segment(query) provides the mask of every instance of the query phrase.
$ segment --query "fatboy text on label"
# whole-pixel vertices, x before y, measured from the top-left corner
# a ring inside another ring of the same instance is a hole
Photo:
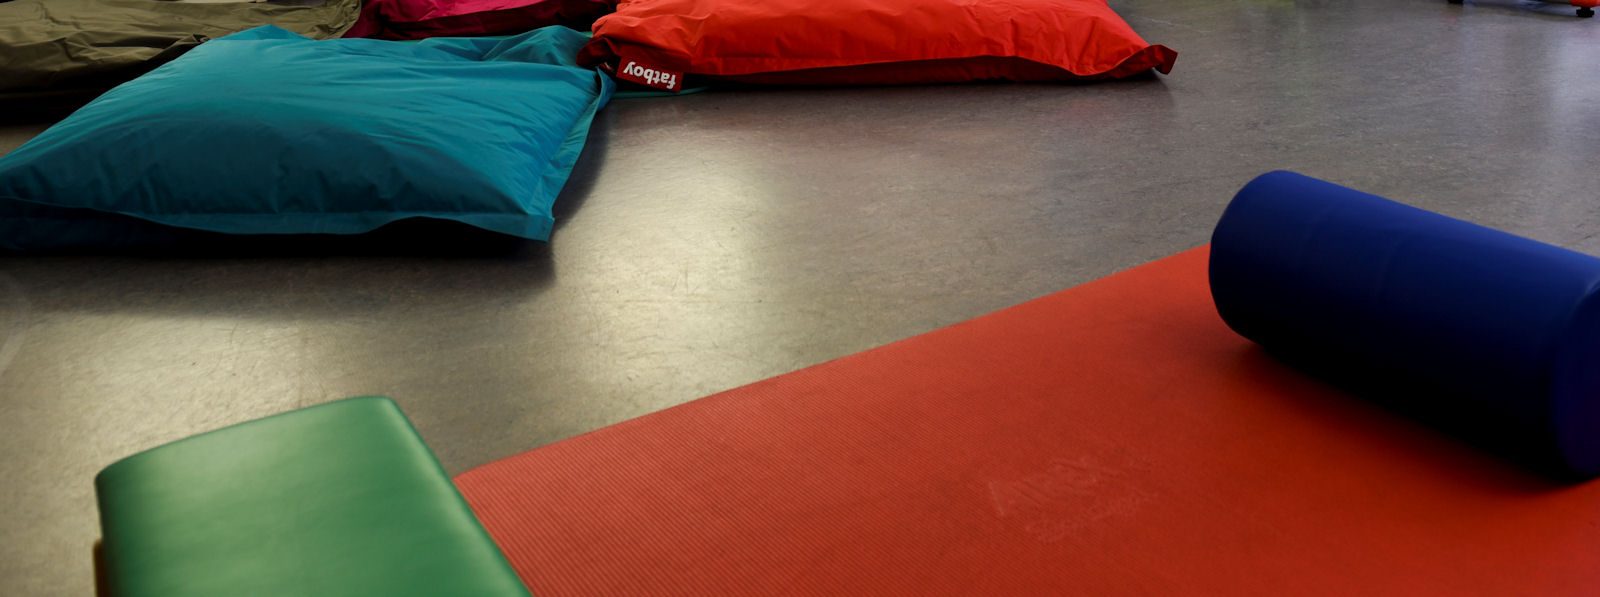
[[[678,81],[678,74],[670,73],[655,69],[642,66],[630,59],[621,70],[621,74],[631,79],[653,86],[669,90],[676,90]]]

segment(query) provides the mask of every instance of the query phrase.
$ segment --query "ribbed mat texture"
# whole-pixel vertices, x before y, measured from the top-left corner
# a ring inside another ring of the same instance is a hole
[[[1600,582],[1600,484],[1562,486],[1286,368],[1222,324],[1207,293],[1205,247],[960,324],[693,402],[476,468],[455,481],[535,595],[571,595],[1593,595]]]

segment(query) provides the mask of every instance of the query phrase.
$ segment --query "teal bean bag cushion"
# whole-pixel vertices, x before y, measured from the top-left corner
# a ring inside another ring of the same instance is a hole
[[[115,88],[0,160],[0,249],[25,250],[164,242],[182,228],[234,234],[357,234],[406,218],[441,218],[527,239],[548,240],[553,224],[551,208],[582,150],[593,117],[609,98],[614,84],[606,75],[575,65],[572,57],[588,38],[568,28],[551,27],[508,38],[438,38],[412,43],[360,39],[314,40],[268,25],[215,40],[146,75]]]

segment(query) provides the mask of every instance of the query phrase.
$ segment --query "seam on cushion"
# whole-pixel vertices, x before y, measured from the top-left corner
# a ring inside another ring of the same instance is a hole
[[[692,68],[681,68],[682,72],[695,75],[733,77],[761,74],[770,74],[876,65],[930,63],[988,58],[1013,59],[1022,60],[1059,70],[1080,77],[1098,77],[1124,69],[1129,63],[1142,58],[1150,58],[1153,63],[1149,68],[1156,68],[1163,73],[1169,73],[1177,53],[1160,44],[1148,44],[1105,67],[1085,73],[1077,73],[1060,65],[1020,55],[1005,55],[988,53],[909,60],[878,58],[868,59],[844,57],[805,57],[801,58],[769,56],[721,56],[717,59],[725,64],[733,61],[744,72],[709,72],[697,71]],[[748,66],[736,63],[745,62],[763,66],[759,63],[781,62],[790,63],[807,60],[817,61],[822,64],[795,67],[773,68],[769,66],[762,70],[745,70]],[[612,51],[608,60],[620,60],[621,53]],[[639,54],[656,54],[654,47]],[[664,68],[672,66],[668,64],[654,64]]]
[[[550,183],[550,175],[558,170],[562,174],[560,187],[553,190],[549,207],[552,211],[561,191],[570,180],[571,173],[587,144],[587,139],[592,128],[594,119],[602,108],[608,103],[613,90],[614,83],[609,76],[595,69],[590,69],[594,75],[595,89],[586,109],[569,125],[567,136],[557,151],[552,154],[546,169],[541,176],[541,187]],[[550,221],[546,226],[545,234],[552,232],[554,227],[553,213],[545,218]],[[570,144],[571,157],[564,156]]]
[[[359,216],[369,219],[374,216],[389,222],[418,217],[451,220],[457,220],[463,217],[523,219],[522,215],[496,211],[424,211],[413,210],[405,212],[383,211],[305,211],[262,213],[214,212],[193,215],[209,217],[225,217],[246,220],[289,217],[293,218],[325,216],[331,218]],[[0,197],[0,199],[37,206],[53,210],[80,212],[92,215],[110,215],[131,218],[159,225],[236,235],[263,234],[307,234],[311,232],[269,232],[243,233],[227,232],[166,221],[164,217],[181,219],[185,214],[143,214],[111,209],[100,209],[89,207],[56,205],[23,198]],[[0,215],[0,220],[45,221],[70,223],[84,219],[83,217],[59,217],[46,215]]]

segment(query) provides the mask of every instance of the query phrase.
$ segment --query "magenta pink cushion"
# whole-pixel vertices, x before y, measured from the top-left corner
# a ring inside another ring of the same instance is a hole
[[[587,31],[595,19],[614,10],[615,0],[369,0],[363,7],[359,20],[344,36],[403,40],[437,37],[507,35],[521,33],[544,26],[561,25]]]

